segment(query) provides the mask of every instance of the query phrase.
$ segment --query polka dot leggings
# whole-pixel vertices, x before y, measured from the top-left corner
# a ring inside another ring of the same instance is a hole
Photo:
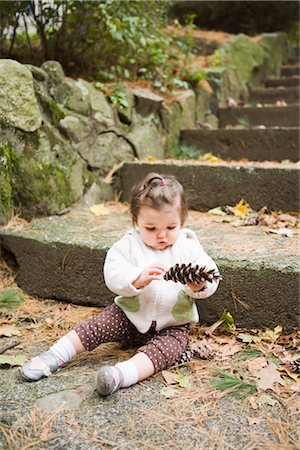
[[[140,333],[136,328],[129,320],[124,313],[116,304],[112,304],[104,309],[101,314],[79,324],[75,329],[84,347],[89,351],[106,342],[120,342],[129,347],[139,347],[137,351],[145,353],[149,357],[153,364],[156,372],[165,369],[174,363],[185,350],[187,347],[189,339],[188,334],[190,327],[188,324],[166,328],[158,332],[152,327],[144,334]]]

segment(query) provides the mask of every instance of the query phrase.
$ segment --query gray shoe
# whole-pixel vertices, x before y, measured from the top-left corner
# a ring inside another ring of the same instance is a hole
[[[116,369],[119,371],[120,380],[118,384],[116,384],[112,374],[112,370],[113,368],[112,366],[104,366],[99,369],[99,370],[96,375],[95,381],[95,385],[96,389],[100,395],[105,396],[107,396],[119,389],[123,380],[123,376],[120,370],[116,367],[113,367]]]
[[[57,358],[49,350],[33,358],[23,365],[20,370],[23,377],[28,381],[37,381],[43,377],[47,377],[60,368]]]

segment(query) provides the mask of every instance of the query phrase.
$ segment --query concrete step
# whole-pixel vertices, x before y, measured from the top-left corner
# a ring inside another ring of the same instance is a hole
[[[282,65],[280,73],[282,75],[280,76],[286,77],[295,76],[299,76],[300,72],[300,65],[298,64],[288,64],[283,66]]]
[[[280,161],[284,160],[299,161],[299,128],[267,128],[265,129],[223,129],[209,130],[205,129],[189,130],[182,130],[180,137],[181,143],[198,150],[203,153],[210,152],[224,159],[235,159],[237,160],[245,158],[254,161],[262,161],[269,160]]]
[[[116,183],[116,189],[121,192],[121,202],[130,200],[132,185],[142,177],[152,171],[164,174],[171,174],[177,177],[184,186],[188,200],[191,209],[198,211],[206,211],[220,205],[235,205],[242,197],[250,204],[253,209],[258,210],[266,205],[269,211],[299,211],[299,164],[292,163],[260,162],[245,163],[241,162],[225,162],[213,163],[194,161],[173,161],[141,162],[126,162],[119,171],[115,179]]]
[[[297,252],[297,241],[299,237],[299,229],[295,229],[293,235],[289,238],[267,233],[267,228],[262,226],[234,227],[230,224],[220,222],[220,218],[208,214],[191,211],[186,225],[196,232],[204,248],[215,260],[224,278],[217,292],[212,298],[198,302],[202,323],[210,324],[219,319],[225,308],[233,315],[237,326],[251,328],[272,327],[282,324],[286,331],[291,331],[297,324],[299,289],[299,256]],[[74,210],[63,216],[35,220],[24,226],[0,231],[0,242],[3,258],[9,263],[15,261],[16,279],[20,287],[30,295],[87,305],[104,306],[111,303],[114,296],[105,286],[102,274],[103,263],[108,248],[131,227],[131,221],[125,208],[119,204],[107,206],[108,214],[97,217],[87,210]]]
[[[265,85],[267,87],[277,87],[282,86],[289,87],[294,86],[299,87],[300,83],[300,77],[298,76],[292,76],[290,77],[285,77],[275,78],[271,78],[266,80]]]
[[[257,108],[258,107],[233,107],[219,108],[218,112],[219,122],[219,128],[224,128],[229,125],[238,125],[242,122],[247,122],[251,128],[251,126],[264,125],[268,127],[278,126],[279,127],[299,127],[299,105],[289,105],[284,107],[279,107],[273,106]]]
[[[263,103],[270,104],[270,103],[274,104],[278,101],[284,101],[290,104],[295,104],[299,103],[299,87],[291,86],[293,87],[285,87],[277,86],[279,87],[255,88],[250,91],[249,103]]]

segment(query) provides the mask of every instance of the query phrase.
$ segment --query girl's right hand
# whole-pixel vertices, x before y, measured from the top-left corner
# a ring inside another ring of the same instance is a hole
[[[139,289],[144,287],[148,285],[154,280],[160,280],[167,270],[165,266],[159,263],[154,263],[149,266],[148,266],[143,270],[139,276],[132,284],[136,289]]]

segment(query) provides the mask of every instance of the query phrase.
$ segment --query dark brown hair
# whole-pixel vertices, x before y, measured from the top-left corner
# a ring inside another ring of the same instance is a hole
[[[140,210],[144,205],[160,211],[165,205],[174,205],[178,203],[179,210],[182,226],[185,221],[187,216],[187,204],[182,185],[178,182],[174,176],[168,175],[162,175],[155,173],[150,173],[143,179],[132,187],[132,195],[130,207],[133,223],[136,224]]]

